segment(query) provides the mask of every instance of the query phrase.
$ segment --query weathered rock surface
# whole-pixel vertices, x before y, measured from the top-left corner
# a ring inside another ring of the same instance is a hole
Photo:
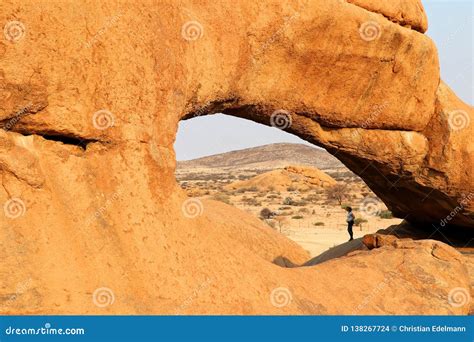
[[[438,223],[473,189],[472,162],[472,124],[453,131],[452,110],[471,120],[473,112],[440,83],[436,47],[428,37],[403,25],[424,28],[419,16],[400,8],[400,17],[412,18],[402,23],[387,4],[376,8],[367,0],[356,5],[340,1],[248,2],[138,2],[131,6],[129,2],[21,2],[2,0],[0,14],[5,36],[0,42],[0,88],[2,95],[0,115],[0,202],[5,210],[0,217],[0,313],[274,313],[387,313],[466,314],[468,307],[449,304],[451,289],[469,287],[466,268],[454,248],[438,257],[432,253],[441,243],[421,242],[377,248],[309,267],[283,268],[268,260],[277,248],[294,248],[274,240],[265,257],[224,232],[207,214],[206,207],[189,201],[174,180],[175,157],[172,147],[179,119],[221,111],[285,129],[327,149],[362,177],[396,214],[411,221]],[[473,228],[472,196],[448,223]],[[348,284],[359,284],[348,292]],[[380,294],[378,285],[387,284]]]

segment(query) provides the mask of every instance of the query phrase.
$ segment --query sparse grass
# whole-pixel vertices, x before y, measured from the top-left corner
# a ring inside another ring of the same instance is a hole
[[[377,215],[381,218],[384,219],[392,219],[393,217],[393,215],[391,211],[387,210],[384,210],[382,211]]]
[[[220,193],[219,193],[212,196],[212,199],[219,201],[220,201],[227,204],[231,204],[230,201],[230,197],[228,195]]]
[[[361,227],[363,223],[369,222],[366,219],[362,218],[356,218],[354,222],[354,225]]]

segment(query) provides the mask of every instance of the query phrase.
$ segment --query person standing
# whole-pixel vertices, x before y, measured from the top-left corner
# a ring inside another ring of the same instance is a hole
[[[354,224],[355,218],[355,217],[352,211],[352,208],[348,206],[347,208],[346,206],[347,216],[346,221],[348,225],[348,227],[347,229],[350,236],[349,242],[353,240],[353,230],[352,228]]]

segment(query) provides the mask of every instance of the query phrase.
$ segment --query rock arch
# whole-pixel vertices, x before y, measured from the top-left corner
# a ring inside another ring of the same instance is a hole
[[[1,22],[14,28],[0,42],[0,177],[0,199],[5,215],[0,215],[0,298],[7,298],[0,306],[1,313],[173,313],[178,309],[191,313],[366,313],[382,313],[385,306],[399,313],[468,313],[468,307],[451,307],[446,299],[452,287],[469,287],[468,276],[460,255],[448,246],[433,242],[400,243],[308,268],[286,269],[278,267],[221,233],[218,224],[205,211],[194,220],[182,215],[186,197],[174,181],[175,158],[172,147],[178,122],[188,115],[221,111],[268,124],[274,110],[285,110],[292,116],[291,132],[327,148],[364,179],[397,215],[412,214],[409,219],[430,224],[440,221],[461,199],[463,193],[473,191],[472,125],[457,125],[453,115],[470,120],[473,110],[458,100],[440,80],[436,49],[432,41],[422,34],[427,24],[419,1],[388,1],[374,6],[371,1],[358,1],[222,2],[137,2],[134,6],[116,1],[63,3],[24,1],[20,9],[14,0],[0,2]],[[385,282],[384,273],[395,268],[401,276],[391,280],[386,295],[361,305],[377,284]],[[469,198],[449,223],[472,229],[473,200]],[[288,288],[294,300],[282,308],[271,304],[272,289]],[[105,287],[111,290],[116,300],[105,308],[94,305],[94,292]],[[337,279],[360,285],[349,296]],[[387,182],[395,183],[404,199],[385,190]],[[19,299],[9,301],[17,286],[28,283]],[[427,279],[444,278],[436,293]],[[192,306],[184,305],[197,288],[201,289]],[[425,281],[413,281],[422,267]],[[363,171],[371,161],[376,171]],[[442,272],[449,261],[450,273]],[[416,203],[425,196],[424,206]],[[399,289],[405,290],[401,301]]]

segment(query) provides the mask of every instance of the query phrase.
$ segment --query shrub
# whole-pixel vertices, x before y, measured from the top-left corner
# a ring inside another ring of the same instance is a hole
[[[296,191],[297,189],[297,188],[293,186],[289,186],[288,188],[287,186],[287,191],[290,192]]]
[[[393,215],[391,211],[387,210],[384,210],[382,211],[377,215],[381,218],[384,219],[389,219],[393,218]]]
[[[366,219],[362,218],[356,218],[354,222],[354,225],[361,227],[363,223],[369,222]]]
[[[327,198],[330,200],[334,200],[338,202],[340,206],[341,204],[342,206],[342,202],[346,197],[348,192],[348,188],[346,184],[342,183],[337,184],[327,188],[326,189]]]
[[[260,206],[261,204],[262,203],[254,198],[244,198],[243,197],[242,202],[248,205],[255,206]]]
[[[298,206],[305,206],[309,204],[308,202],[304,200],[299,200],[301,201],[295,201],[293,205]]]
[[[293,218],[291,219],[303,219],[303,216],[301,215],[296,215],[291,217]]]
[[[215,200],[220,201],[227,204],[230,204],[230,197],[227,195],[219,193],[220,194],[215,194],[212,198]]]
[[[286,197],[283,202],[284,205],[294,205],[295,202],[294,201],[291,197]]]
[[[268,208],[263,208],[260,212],[260,217],[263,219],[269,219],[271,218],[276,214],[273,212]]]
[[[281,206],[283,207],[279,207],[279,210],[287,210],[292,208],[288,206]]]
[[[326,224],[323,222],[316,222],[312,224],[315,226],[323,226]]]
[[[297,211],[301,213],[308,214],[310,212],[308,208],[301,208]]]

